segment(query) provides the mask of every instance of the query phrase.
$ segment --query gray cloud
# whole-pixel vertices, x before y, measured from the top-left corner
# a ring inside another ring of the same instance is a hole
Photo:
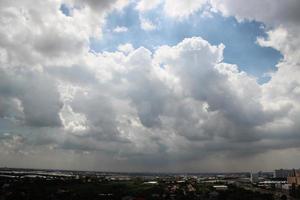
[[[242,1],[236,2],[232,0],[227,0],[223,1],[217,0],[211,0],[212,5],[219,10],[224,14],[228,16],[233,15],[239,19],[243,19],[254,20],[260,21],[272,26],[275,25],[280,25],[297,24],[299,23],[300,15],[298,11],[300,5],[299,1],[295,0],[289,0],[285,1],[275,0],[276,1],[268,0],[264,0],[260,1],[256,0],[250,2],[246,1]],[[265,9],[268,9],[268,12],[265,12]]]
[[[62,104],[59,98],[59,94],[53,81],[53,79],[50,79],[47,75],[36,73],[24,73],[19,71],[14,73],[2,71],[2,81],[3,85],[1,84],[3,88],[0,91],[2,99],[2,115],[4,118],[9,117],[7,118],[13,117],[17,119],[22,119],[23,123],[25,123],[31,126],[60,126],[61,124],[59,116],[59,112],[61,108]],[[7,102],[8,99],[11,102]]]

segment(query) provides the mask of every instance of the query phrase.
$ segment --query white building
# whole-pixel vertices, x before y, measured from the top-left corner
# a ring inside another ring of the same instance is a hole
[[[228,186],[224,185],[216,185],[212,187],[215,189],[217,190],[215,191],[224,191],[228,189]]]

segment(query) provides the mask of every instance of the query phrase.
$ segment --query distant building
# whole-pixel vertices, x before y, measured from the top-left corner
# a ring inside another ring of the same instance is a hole
[[[283,190],[287,190],[287,191],[291,188],[291,184],[283,184],[282,187]]]
[[[288,184],[296,185],[300,185],[300,170],[292,170],[292,172],[288,177]]]
[[[228,186],[224,185],[216,185],[212,187],[217,191],[224,191],[228,189]]]
[[[259,187],[268,188],[272,188],[283,189],[283,185],[287,185],[287,181],[280,181],[270,180],[267,180],[259,182],[259,186],[258,184]]]
[[[147,181],[149,182],[144,182],[144,184],[155,185],[159,184],[158,183],[157,181]]]
[[[276,169],[274,172],[274,178],[287,178],[293,171],[294,170],[288,169]]]
[[[250,179],[251,183],[258,183],[259,181],[259,177],[258,173],[251,173]]]

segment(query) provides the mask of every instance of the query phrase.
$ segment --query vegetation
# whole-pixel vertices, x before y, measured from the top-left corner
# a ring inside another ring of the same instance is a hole
[[[10,181],[10,184],[3,184],[0,195],[1,200],[54,200],[78,200],[82,199],[95,200],[99,199],[110,200],[124,200],[139,199],[156,200],[160,199],[187,200],[199,199],[206,200],[273,200],[273,196],[270,194],[262,194],[258,192],[254,192],[231,185],[224,191],[216,191],[210,184],[201,184],[194,180],[189,180],[184,182],[170,181],[160,181],[156,184],[145,184],[142,180],[138,179],[127,181],[113,181],[94,179],[77,179],[56,180],[34,179],[21,179],[17,181]]]

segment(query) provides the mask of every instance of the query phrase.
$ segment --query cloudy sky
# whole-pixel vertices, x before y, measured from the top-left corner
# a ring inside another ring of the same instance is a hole
[[[21,0],[0,0],[0,167],[62,168],[67,169],[118,171],[191,172],[272,170],[276,168],[300,168],[300,160],[300,4],[299,0],[130,0]]]

